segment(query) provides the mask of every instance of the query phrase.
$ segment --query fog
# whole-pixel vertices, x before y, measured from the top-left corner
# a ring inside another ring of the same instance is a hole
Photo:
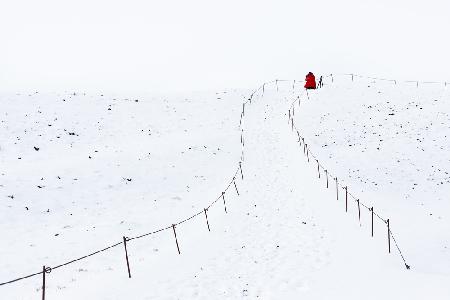
[[[178,1],[124,1],[98,0],[56,1],[44,0],[34,1],[0,0],[0,91],[19,91],[28,90],[53,91],[74,90],[112,92],[162,92],[239,87],[252,87],[264,80],[279,78],[303,79],[306,72],[325,73],[353,73],[408,80],[429,80],[450,81],[449,2],[438,0],[420,1],[388,0],[366,1],[357,0],[289,1],[200,0]]]

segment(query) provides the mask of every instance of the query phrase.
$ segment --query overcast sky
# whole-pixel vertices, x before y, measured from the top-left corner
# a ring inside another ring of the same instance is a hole
[[[294,79],[304,78],[305,72],[326,73],[356,73],[401,79],[450,81],[450,0],[373,0],[272,1],[254,0],[200,0],[162,1],[64,0],[0,0],[0,91],[47,90],[81,90],[111,92],[192,90],[229,87],[252,87],[264,80],[279,78]]]

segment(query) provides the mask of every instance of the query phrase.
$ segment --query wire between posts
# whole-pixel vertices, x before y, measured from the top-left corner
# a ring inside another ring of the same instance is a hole
[[[54,267],[49,267],[45,270],[54,270],[88,258],[116,247],[123,244],[123,240],[101,249],[80,257],[58,265]],[[171,229],[174,225],[176,226],[184,223],[198,216],[204,212],[203,210],[183,220],[173,224],[166,227],[161,228],[157,230],[132,237],[126,237],[126,242],[139,239]],[[232,184],[235,184],[236,177],[239,171],[242,170],[242,160],[238,162],[238,166],[231,180],[228,184],[223,193],[206,207],[205,210],[209,209],[213,205],[219,201],[223,196],[225,192],[229,189]],[[24,276],[0,283],[0,286],[6,285],[36,276],[41,275],[43,271],[38,272],[34,273]],[[242,104],[252,103],[251,102],[255,94],[264,88],[264,86],[272,83],[278,81],[276,82],[286,81],[284,80],[275,80],[263,83],[261,86],[251,93],[250,97]],[[239,126],[242,127],[242,121]],[[241,122],[243,116],[241,114]],[[243,180],[243,174],[242,177]]]
[[[368,210],[379,219],[385,223],[387,223],[387,219],[385,219],[378,214],[374,212],[372,208],[363,203],[360,199],[355,197],[352,193],[348,192],[347,185],[340,184],[336,181],[337,187],[341,186],[341,188],[346,190],[346,194],[350,196],[354,201],[358,203],[358,210],[360,205]],[[294,123],[293,117],[290,113],[291,109],[293,111],[294,107],[298,101],[300,107],[301,102],[299,97],[292,101],[289,111],[289,116],[291,123],[292,129],[295,129],[296,133],[299,138],[298,142],[306,145],[305,139],[301,134],[301,132]],[[326,171],[328,176],[333,177],[332,173],[320,163],[316,155],[311,151],[309,147],[306,153],[316,160],[318,165],[318,169],[322,168],[322,170]],[[410,269],[410,266],[407,264],[405,259],[396,240],[392,233],[392,230],[388,229],[391,237],[407,269]],[[386,79],[376,78],[370,78],[372,79],[392,81],[396,84],[397,80]],[[353,77],[364,77],[356,74],[343,74],[348,76],[349,75]],[[429,83],[438,83],[436,82],[426,82]]]
[[[38,272],[28,275],[18,278],[8,281],[1,283],[0,282],[0,286],[9,284],[22,280],[33,277],[39,275],[43,274],[41,270],[40,272]]]
[[[337,76],[351,76],[361,78],[374,80],[379,81],[387,81],[395,83],[393,84],[402,83],[415,83],[418,88],[419,84],[440,84],[445,86],[446,87],[449,82],[450,81],[428,81],[408,80],[400,80],[384,78],[367,76],[353,73],[335,73],[325,76],[325,78],[332,76],[332,75]]]
[[[93,252],[89,254],[76,259],[70,261],[65,263],[63,263],[51,268],[54,270],[59,268],[73,263],[78,261],[83,260],[87,258],[95,255],[110,249],[118,246],[122,244],[122,242],[119,242],[114,244],[97,251]]]
[[[118,242],[104,248],[83,256],[58,265],[52,268],[47,268],[50,270],[54,270],[85,259],[118,246],[122,244],[122,242]],[[173,228],[174,226],[182,224],[198,216],[203,213],[203,210],[183,220],[169,226],[161,228],[157,230],[126,239],[128,241],[135,240]],[[241,169],[241,160],[238,167],[235,172],[234,176],[220,196],[213,201],[206,209],[208,209],[222,198],[231,185],[235,183],[236,176]],[[251,103],[254,96],[260,91],[264,92],[264,88],[265,86],[275,82],[283,82],[289,80],[280,80],[275,80],[263,83],[259,88],[257,88],[243,104]],[[43,271],[42,271],[20,277],[15,279],[0,283],[0,286],[6,285],[36,276],[41,275]],[[410,268],[407,264],[392,232],[391,233],[392,238],[408,270]],[[304,96],[304,91],[291,103],[292,108],[297,101],[297,99],[300,105],[300,98]],[[300,134],[300,132],[295,125],[292,117],[292,127],[296,129],[299,136],[304,144],[304,139]],[[308,153],[318,161],[317,157],[308,149]],[[318,162],[319,167],[326,171],[324,166]],[[375,214],[379,219],[385,221],[382,217],[377,214]],[[352,74],[352,76],[364,77],[362,75]],[[333,74],[325,76],[333,79]],[[385,80],[389,79],[374,78],[370,79]],[[242,125],[242,121],[243,113],[241,116],[240,128]],[[362,206],[368,208],[364,203],[360,202]],[[327,170],[327,175],[332,176],[332,174]],[[437,82],[422,82],[425,83],[439,83]],[[295,79],[294,84],[295,86]]]
[[[390,230],[390,234],[392,239],[393,240],[396,247],[405,265],[406,269],[410,270],[410,265],[407,264],[402,252],[398,245],[398,244],[393,234],[392,230]]]

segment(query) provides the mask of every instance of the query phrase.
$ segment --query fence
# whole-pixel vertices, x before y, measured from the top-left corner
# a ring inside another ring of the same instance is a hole
[[[379,81],[384,81],[391,82],[395,84],[400,83],[415,83],[416,87],[419,87],[419,85],[433,84],[437,84],[442,85],[446,88],[450,83],[450,82],[444,81],[428,81],[406,80],[400,80],[384,78],[374,77],[368,76],[352,73],[345,73],[341,74],[331,74],[325,75],[326,78],[330,78],[333,83],[334,81],[334,76],[349,76],[353,82],[356,78],[361,78],[374,80]]]
[[[216,205],[219,201],[223,203],[225,213],[228,213],[225,196],[232,186],[239,197],[239,190],[236,181],[239,176],[244,181],[243,162],[244,164],[244,147],[245,143],[244,136],[244,129],[243,124],[245,113],[246,104],[251,104],[254,97],[260,91],[264,92],[265,85],[274,82],[272,81],[263,84],[258,88],[252,92],[250,96],[242,104],[242,109],[239,122],[240,139],[241,147],[241,155],[236,167],[235,171],[231,179],[219,196],[208,205],[201,210],[182,220],[149,232],[131,237],[123,236],[121,240],[118,242],[113,243],[101,249],[97,250],[85,255],[54,266],[43,266],[41,270],[37,272],[6,281],[0,283],[0,287],[30,278],[38,276],[42,276],[42,299],[45,300],[46,290],[46,284],[48,275],[53,271],[69,265],[78,262],[120,246],[123,245],[128,277],[131,278],[131,269],[128,257],[128,250],[127,246],[130,242],[150,236],[159,233],[166,231],[172,231],[178,254],[181,254],[180,246],[178,242],[176,227],[193,219],[201,216],[205,218],[205,222],[209,232],[211,231],[209,226],[208,211],[212,206]]]
[[[339,192],[339,187],[345,192],[345,212],[348,213],[349,197],[356,203],[358,210],[358,220],[361,224],[361,207],[362,207],[368,210],[371,216],[371,236],[374,237],[374,217],[383,222],[386,226],[387,234],[388,252],[391,253],[391,238],[407,270],[410,269],[410,265],[408,265],[396,239],[395,238],[390,225],[390,219],[381,217],[378,213],[376,213],[373,206],[369,206],[353,195],[349,190],[348,186],[340,183],[337,176],[333,176],[331,172],[321,164],[316,155],[311,151],[309,146],[301,132],[297,127],[294,122],[295,109],[296,105],[300,108],[304,94],[300,94],[291,104],[288,111],[288,122],[292,131],[296,131],[300,147],[303,147],[303,152],[306,157],[308,162],[315,161],[317,166],[318,179],[321,179],[321,169],[323,174],[325,174],[326,186],[327,190],[330,186],[330,177],[335,182],[336,192],[336,200],[339,200],[340,193]],[[363,77],[363,76],[352,74],[344,74],[342,75],[352,76],[352,81],[354,80],[354,76],[358,76]],[[384,79],[369,77],[365,77],[365,78],[377,80],[387,80],[389,79]],[[325,76],[330,78],[334,82],[333,74]],[[308,100],[309,98],[308,92],[306,89],[305,91]]]
[[[133,241],[166,231],[172,231],[178,254],[181,254],[180,246],[178,242],[176,227],[203,215],[208,231],[210,231],[208,216],[208,210],[219,202],[223,202],[224,212],[228,214],[225,196],[232,186],[239,197],[239,190],[236,181],[239,176],[244,181],[243,163],[245,162],[244,152],[245,144],[245,139],[243,123],[245,114],[246,105],[251,104],[254,100],[257,93],[264,95],[266,85],[275,83],[277,92],[279,89],[278,82],[289,82],[292,80],[276,80],[266,82],[256,89],[250,95],[242,104],[242,108],[239,123],[241,150],[241,156],[238,162],[233,176],[219,196],[208,205],[201,210],[182,220],[149,232],[131,237],[123,236],[121,240],[111,244],[103,248],[82,256],[51,267],[44,265],[40,271],[0,283],[0,287],[30,278],[38,276],[42,276],[42,299],[45,300],[47,276],[53,271],[104,252],[123,245],[128,277],[131,278],[131,269],[128,257],[128,250],[127,245]],[[389,219],[384,219],[374,211],[373,207],[369,207],[362,202],[350,193],[347,186],[342,186],[335,177],[337,201],[339,198],[339,186],[345,190],[345,195],[346,211],[348,211],[348,198],[349,196],[357,203],[359,212],[361,206],[369,210],[372,216],[372,237],[373,235],[373,218],[376,217],[387,225],[389,251],[390,253],[390,239],[392,239],[407,269],[410,268],[405,259],[392,233]],[[294,108],[296,102],[300,107],[302,94],[293,101],[289,109],[289,121],[291,124],[292,130],[296,130],[298,137],[298,141],[303,148],[303,151],[309,162],[311,157],[316,160],[319,179],[321,176],[320,170],[322,169],[326,178],[326,188],[329,188],[329,178],[331,174],[319,161],[311,151],[300,132],[295,125],[293,118],[295,113]],[[295,91],[295,85],[303,80],[293,80],[292,90]],[[333,74],[325,76],[331,78],[333,83]],[[344,74],[354,77],[360,75],[350,74]]]

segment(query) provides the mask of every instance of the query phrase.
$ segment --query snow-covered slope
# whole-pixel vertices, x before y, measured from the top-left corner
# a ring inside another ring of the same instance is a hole
[[[239,123],[242,97],[238,91],[197,93],[189,95],[165,97],[148,97],[125,99],[111,96],[75,94],[52,95],[31,94],[2,96],[1,137],[1,222],[2,234],[8,243],[1,246],[2,265],[1,278],[5,279],[35,272],[43,265],[53,266],[102,248],[126,236],[135,236],[173,223],[208,205],[234,173],[236,164],[240,158]],[[75,269],[84,269],[82,264]]]
[[[450,275],[450,197],[450,153],[449,149],[450,129],[450,86],[440,83],[404,83],[355,77],[353,82],[350,76],[334,76],[334,81],[327,77],[326,87],[316,93],[311,93],[310,100],[303,103],[297,124],[312,143],[311,147],[324,164],[348,185],[361,200],[375,207],[380,214],[390,219],[414,268],[423,272]]]
[[[208,210],[209,233],[204,215],[176,227],[181,256],[177,252],[173,232],[167,231],[128,243],[132,279],[128,277],[123,247],[118,247],[47,274],[47,299],[298,299],[362,299],[425,299],[447,299],[450,295],[448,267],[424,268],[449,256],[431,252],[432,260],[425,256],[412,231],[415,220],[408,220],[407,212],[413,205],[402,199],[395,201],[380,200],[372,195],[393,195],[387,184],[374,177],[366,157],[342,146],[341,140],[364,144],[356,127],[347,137],[348,126],[325,125],[324,113],[333,112],[337,120],[343,120],[356,105],[344,109],[339,99],[356,99],[362,94],[376,102],[378,93],[370,94],[366,85],[357,85],[347,80],[340,85],[337,81],[309,94],[309,101],[298,83],[293,90],[293,82],[270,83],[258,91],[245,109],[243,179],[237,178],[239,197],[233,188],[226,193],[227,214],[221,202]],[[127,100],[110,96],[68,95],[4,95],[1,100],[2,112],[0,207],[2,234],[7,242],[1,244],[0,282],[37,271],[44,265],[52,266],[121,240],[122,235],[131,236],[169,225],[205,207],[224,190],[241,156],[239,120],[243,101],[248,98],[250,91],[229,91],[218,93],[198,93],[181,97],[143,97]],[[352,208],[346,216],[342,201],[336,201],[334,189],[325,189],[324,176],[319,181],[314,164],[308,163],[288,122],[287,112],[291,101],[302,96],[302,103],[294,118],[314,153],[364,200],[370,201],[393,221],[393,230],[413,269],[407,271],[397,253],[388,254],[385,227],[379,224],[372,239],[365,218],[361,227]],[[3,299],[34,299],[40,296],[41,276],[0,287]],[[371,190],[347,169],[349,164],[360,166],[358,176],[378,182],[378,189]],[[436,244],[445,243],[445,238],[430,234],[429,239]],[[427,218],[423,218],[424,232],[435,228]],[[332,139],[336,146],[320,147]],[[393,153],[386,151],[383,158],[395,157]],[[385,92],[394,93],[388,87],[378,86]],[[351,115],[362,114],[363,107]],[[402,176],[392,173],[394,179]]]

